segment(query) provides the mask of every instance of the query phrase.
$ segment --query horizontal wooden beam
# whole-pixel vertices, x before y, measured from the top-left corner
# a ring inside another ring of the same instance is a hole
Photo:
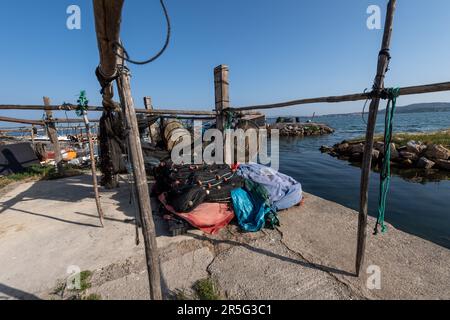
[[[359,93],[346,95],[336,96],[330,96],[324,97],[303,99],[290,101],[271,104],[249,106],[232,108],[232,110],[236,111],[257,110],[281,108],[302,105],[306,104],[327,103],[349,102],[354,101],[362,101],[371,98],[371,92],[367,92],[365,93]],[[450,82],[440,83],[400,88],[400,95],[409,95],[429,93],[446,91],[450,91]]]
[[[62,119],[56,118],[51,121],[52,122],[64,124],[75,124],[80,123],[84,124],[84,123],[83,119]],[[93,119],[88,121],[91,123],[99,123],[99,120],[97,119]],[[43,121],[46,122],[51,122],[49,121]]]
[[[42,121],[29,120],[25,119],[21,119],[6,117],[0,116],[0,122],[18,123],[22,124],[37,125],[41,126],[44,125],[44,122]]]
[[[51,105],[47,106],[41,105],[0,105],[0,110],[16,110],[23,111],[32,110],[53,111],[74,111],[78,108],[77,107],[76,105]],[[90,106],[88,110],[88,111],[97,112],[102,112],[104,107],[100,107]]]
[[[47,123],[51,122],[58,123],[64,123],[68,124],[79,123],[84,123],[82,119],[52,119],[51,121],[47,120],[36,120],[20,119],[16,118],[4,117],[0,116],[0,122],[3,122],[16,123],[33,125],[44,126],[46,122]],[[97,123],[100,121],[95,119],[93,120],[88,120],[93,123]]]

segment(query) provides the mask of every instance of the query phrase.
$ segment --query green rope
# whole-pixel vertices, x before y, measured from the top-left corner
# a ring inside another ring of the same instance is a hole
[[[224,113],[226,117],[224,127],[225,130],[230,129],[234,129],[233,126],[234,119],[236,118],[236,113],[233,111],[225,110]]]
[[[78,105],[77,109],[75,111],[77,115],[78,116],[80,117],[84,115],[84,114],[88,109],[88,105],[89,101],[86,96],[86,91],[82,90],[77,101]]]
[[[374,234],[378,234],[378,227],[381,226],[381,232],[384,233],[388,230],[385,224],[385,215],[387,198],[390,186],[391,172],[390,168],[391,154],[391,145],[393,129],[393,122],[396,106],[398,95],[399,97],[400,88],[391,88],[387,90],[388,98],[388,103],[386,108],[384,142],[384,155],[381,173],[380,174],[380,193],[378,207],[378,214],[377,223],[375,227]]]

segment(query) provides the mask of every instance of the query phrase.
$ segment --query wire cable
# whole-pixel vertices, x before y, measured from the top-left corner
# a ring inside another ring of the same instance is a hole
[[[113,48],[115,52],[116,56],[132,64],[139,65],[143,65],[148,64],[156,60],[165,52],[168,47],[170,43],[171,35],[171,23],[167,8],[163,0],[159,0],[166,19],[167,25],[167,34],[165,43],[161,50],[155,55],[151,58],[147,60],[141,61],[132,60],[124,46],[118,42],[113,42]],[[120,54],[117,49],[121,49],[123,51],[123,55]]]

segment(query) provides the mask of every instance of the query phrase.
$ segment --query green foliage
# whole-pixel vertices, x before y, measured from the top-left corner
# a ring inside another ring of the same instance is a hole
[[[422,142],[426,144],[439,144],[450,148],[450,128],[449,130],[445,130],[433,132],[413,133],[397,133],[393,135],[392,142],[401,147],[406,145],[410,141]],[[348,142],[352,143],[365,142],[365,137],[359,137]],[[375,141],[383,141],[383,135],[376,135],[374,138]]]
[[[64,174],[59,174],[56,170],[54,166],[48,166],[34,165],[25,169],[23,172],[0,177],[0,189],[14,182],[32,180],[52,180],[69,177],[80,175],[83,172],[67,164],[64,168],[65,169]]]
[[[91,286],[91,285],[90,281],[93,273],[90,271],[82,271],[80,274],[80,291],[84,291],[90,288]]]
[[[216,291],[216,286],[213,280],[209,278],[205,279],[203,279],[196,282],[194,286],[194,289],[197,295],[200,300],[219,300],[221,299],[220,294]]]
[[[90,300],[95,301],[102,300],[102,299],[101,295],[97,294],[91,294],[83,298],[83,300]]]

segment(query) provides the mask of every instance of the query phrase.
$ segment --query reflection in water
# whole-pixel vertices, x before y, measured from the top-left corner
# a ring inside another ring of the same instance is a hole
[[[327,124],[336,129],[336,133],[330,136],[299,138],[292,137],[286,138],[280,138],[280,171],[292,176],[301,182],[305,191],[357,210],[359,205],[360,168],[345,161],[336,159],[319,151],[320,146],[325,145],[331,146],[346,139],[350,139],[364,135],[365,126],[360,116],[329,116],[316,119]],[[398,229],[420,236],[443,246],[450,248],[450,210],[448,210],[448,198],[450,194],[450,181],[444,173],[438,173],[430,171],[424,176],[417,170],[404,170],[400,173],[394,168],[387,208],[386,219]],[[394,130],[398,132],[419,131],[431,131],[449,127],[450,113],[400,114],[396,116],[396,122]],[[376,215],[378,196],[379,173],[372,172],[369,193],[369,212],[372,216]],[[377,126],[377,131],[382,132],[384,126],[380,122]],[[417,126],[421,123],[427,123],[427,126]]]

